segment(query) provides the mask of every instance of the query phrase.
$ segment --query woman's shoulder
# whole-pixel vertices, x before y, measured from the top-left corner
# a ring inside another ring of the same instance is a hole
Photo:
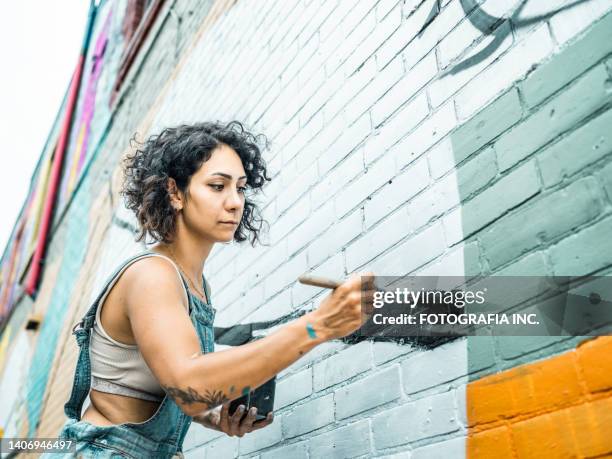
[[[188,309],[189,300],[184,284],[171,261],[161,256],[148,256],[140,258],[129,264],[121,277],[121,289],[125,293],[126,305],[139,304],[146,304],[149,309],[153,303],[164,303],[179,301]]]
[[[142,283],[155,283],[159,282],[164,284],[170,281],[174,283],[180,280],[173,262],[163,255],[149,252],[145,252],[127,260],[124,264],[124,273],[123,277],[133,282]]]
[[[163,256],[148,252],[142,252],[127,258],[118,265],[114,277],[116,278],[115,282],[119,284],[119,288],[128,291],[135,289],[145,289],[155,287],[159,288],[164,287],[172,287],[180,284],[181,280],[172,262],[164,258]]]

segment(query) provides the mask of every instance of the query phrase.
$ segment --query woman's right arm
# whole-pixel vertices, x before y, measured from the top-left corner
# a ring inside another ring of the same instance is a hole
[[[296,361],[313,348],[323,342],[350,334],[362,325],[361,298],[361,278],[356,274],[323,299],[319,308],[280,328],[266,337],[240,346],[202,355],[195,330],[187,313],[182,286],[174,268],[166,261],[157,257],[151,257],[133,264],[127,271],[129,286],[125,306],[135,339],[145,360],[162,386],[187,415],[193,416],[234,399],[259,386]]]

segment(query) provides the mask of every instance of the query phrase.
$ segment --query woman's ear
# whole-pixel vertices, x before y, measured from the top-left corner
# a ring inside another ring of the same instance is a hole
[[[175,180],[172,178],[168,178],[167,185],[167,189],[172,207],[177,211],[182,210],[183,206],[183,200],[180,191],[177,186]]]

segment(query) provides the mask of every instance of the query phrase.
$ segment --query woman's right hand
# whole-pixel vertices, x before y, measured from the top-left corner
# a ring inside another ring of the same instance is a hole
[[[348,335],[359,329],[367,320],[371,314],[373,298],[375,276],[373,272],[356,273],[332,291],[321,303],[318,309],[310,313],[314,321],[314,327],[317,335],[321,334],[324,341],[340,338]]]

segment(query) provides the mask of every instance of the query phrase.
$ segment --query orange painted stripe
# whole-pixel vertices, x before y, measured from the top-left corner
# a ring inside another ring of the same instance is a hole
[[[586,457],[612,455],[612,336],[586,340],[573,350],[546,360],[524,365],[468,383],[467,392],[467,415],[469,432],[466,444],[466,458],[507,458],[553,458]]]

